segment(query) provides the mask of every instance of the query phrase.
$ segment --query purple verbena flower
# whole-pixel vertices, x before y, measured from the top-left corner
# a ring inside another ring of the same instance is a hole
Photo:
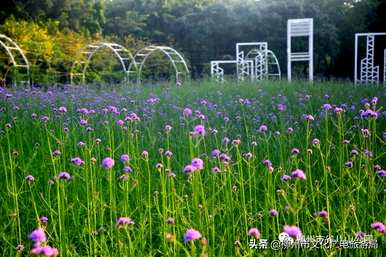
[[[71,179],[71,175],[67,172],[65,171],[61,171],[63,172],[60,172],[58,176],[57,175],[58,179],[63,180],[69,180]]]
[[[384,224],[380,222],[376,222],[371,224],[371,228],[383,234],[386,233],[386,228]]]
[[[194,229],[189,229],[185,232],[184,237],[185,244],[186,243],[192,241],[194,241],[200,239],[202,236],[200,232]]]
[[[123,156],[122,154],[120,158],[121,162],[125,163],[130,161],[130,158],[128,154],[123,154]]]
[[[304,174],[303,170],[299,169],[295,169],[297,170],[294,170],[291,174],[292,177],[297,178],[301,180],[305,180],[306,179],[306,175]]]
[[[204,163],[202,159],[198,158],[194,158],[191,163],[191,165],[195,167],[198,170],[202,170],[204,167]]]
[[[122,228],[127,227],[127,226],[135,224],[133,220],[129,217],[120,217],[119,219],[118,217],[115,227],[119,229]]]
[[[261,235],[259,230],[256,228],[250,228],[248,232],[248,235],[252,236],[256,239],[259,239]]]
[[[102,162],[102,166],[103,168],[109,170],[107,169],[112,169],[115,164],[114,158],[113,160],[111,157],[107,157],[103,159]]]
[[[193,134],[197,136],[201,136],[205,135],[205,129],[204,125],[198,125],[194,127]]]
[[[74,157],[76,158],[72,158],[71,161],[74,165],[79,166],[80,166],[84,165],[84,161],[79,157]]]
[[[295,226],[296,225],[291,226],[287,225],[284,225],[283,230],[286,233],[291,237],[295,239],[300,239],[302,237],[302,233],[299,227]]]
[[[38,241],[39,243],[41,242],[45,242],[47,240],[46,235],[43,229],[39,228],[32,231],[32,232],[29,236],[29,240],[30,238],[33,242],[37,243]]]

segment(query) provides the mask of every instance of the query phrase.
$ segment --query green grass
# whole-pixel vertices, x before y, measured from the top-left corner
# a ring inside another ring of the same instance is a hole
[[[386,236],[369,227],[373,222],[386,222],[385,180],[375,172],[376,165],[386,166],[385,130],[386,126],[384,111],[386,91],[382,86],[357,86],[347,83],[266,82],[246,83],[229,82],[223,85],[203,81],[190,83],[181,87],[163,85],[132,88],[120,85],[99,88],[87,87],[28,92],[16,90],[0,94],[0,147],[0,253],[4,256],[27,256],[33,245],[27,236],[36,228],[43,227],[48,237],[48,244],[59,249],[60,256],[191,256],[301,256],[386,256]],[[286,224],[299,226],[304,236],[329,236],[353,241],[357,231],[362,231],[378,242],[378,249],[345,249],[333,248],[272,250],[251,249],[248,229],[258,227],[262,239],[276,240]],[[378,119],[361,119],[358,112],[375,96],[379,97],[379,104],[369,106],[380,113]],[[196,156],[204,160],[204,169],[188,175],[182,171]],[[191,227],[198,230],[206,240],[184,243],[184,232]],[[124,166],[119,159],[122,154],[128,154],[131,158],[129,165],[134,171],[125,175],[125,181],[119,180]],[[296,169],[304,170],[306,180],[293,179],[285,183],[280,178]],[[345,103],[344,112],[337,114],[332,110],[321,116],[322,105],[326,103],[339,106]],[[116,219],[122,216],[131,217],[136,224],[120,229],[115,228]],[[218,149],[232,158],[228,164],[210,156],[212,149]],[[123,127],[117,125],[117,120],[124,120],[128,112],[135,112],[142,120],[137,122],[126,121]],[[197,124],[203,124],[206,129],[206,136],[192,136],[191,132]],[[100,165],[104,157],[115,158],[115,166],[109,171]],[[69,172],[73,178],[68,181],[55,179],[61,170]],[[81,168],[73,165],[70,160],[78,155],[85,163]],[[94,109],[97,113],[89,115],[77,113],[78,108]],[[193,117],[185,117],[181,114],[186,106],[193,109]],[[314,217],[321,210],[328,211],[328,218]],[[49,220],[47,226],[39,223],[40,216],[47,216]],[[276,106],[280,103],[287,105],[285,112],[279,112]],[[273,163],[271,171],[262,164],[265,159]],[[263,134],[257,131],[264,123],[269,130]],[[61,106],[67,107],[67,114],[54,111]],[[271,208],[280,212],[276,218],[269,215]],[[303,114],[314,116],[315,121],[305,121]],[[20,243],[26,249],[20,254],[15,249]],[[26,182],[26,175],[34,175],[35,182]],[[114,114],[109,106],[116,106],[122,113]],[[370,136],[364,137],[361,131],[369,128]],[[311,144],[314,138],[320,139],[320,146]],[[196,110],[206,117],[202,120],[196,117]],[[215,174],[210,170],[217,166],[222,172]],[[79,124],[81,118],[89,122],[85,127]],[[292,148],[299,148],[300,154],[291,154]],[[167,150],[173,153],[171,159],[164,155]],[[353,162],[353,168],[345,167],[348,160]],[[222,144],[224,137],[229,138],[230,144]],[[372,157],[363,154],[366,149],[372,152]],[[61,151],[60,157],[52,155],[55,150]],[[241,144],[231,144],[234,139],[240,139]],[[166,124],[173,127],[169,133],[165,129]],[[149,157],[144,159],[143,150],[148,151]],[[167,222],[169,217],[174,218],[174,225]],[[40,119],[44,116],[50,118],[46,123]],[[82,148],[77,145],[82,141],[87,145]],[[251,159],[246,158],[245,153],[252,153]],[[352,155],[351,150],[357,150],[360,154]],[[288,134],[288,128],[293,128],[293,132]]]

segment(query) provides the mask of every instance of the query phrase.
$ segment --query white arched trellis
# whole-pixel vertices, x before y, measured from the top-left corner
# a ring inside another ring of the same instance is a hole
[[[24,69],[26,73],[27,79],[28,77],[27,81],[22,81],[20,82],[29,84],[29,63],[24,53],[20,47],[10,38],[2,34],[0,34],[0,44],[5,50],[13,66],[18,69]],[[6,79],[6,73],[4,79]],[[14,84],[16,84],[16,81],[14,81]]]
[[[71,84],[74,84],[74,77],[80,77],[82,83],[85,83],[86,75],[87,70],[91,62],[94,55],[99,51],[106,48],[110,50],[115,55],[119,62],[121,66],[123,71],[127,73],[127,78],[129,78],[133,75],[136,76],[137,72],[137,67],[133,56],[130,51],[121,45],[114,43],[110,43],[103,42],[99,43],[95,43],[87,45],[81,52],[82,56],[82,61],[78,61],[74,62],[71,70],[70,77]]]
[[[276,56],[273,51],[267,49],[253,48],[246,54],[245,60],[252,60],[254,63],[253,77],[251,78],[258,80],[274,78],[281,79],[281,72],[280,65]]]
[[[171,63],[173,67],[175,72],[176,84],[179,85],[183,82],[181,80],[183,75],[188,76],[189,70],[187,65],[182,55],[174,49],[170,47],[164,46],[155,46],[151,45],[153,46],[148,46],[142,49],[135,54],[134,58],[134,62],[130,64],[129,68],[129,72],[133,71],[136,65],[138,69],[137,78],[137,82],[141,84],[142,76],[142,72],[148,58],[155,53],[160,52],[166,56]]]

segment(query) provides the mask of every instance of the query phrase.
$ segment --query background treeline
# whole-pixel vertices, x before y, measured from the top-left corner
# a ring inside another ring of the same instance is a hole
[[[88,42],[99,41],[113,41],[124,45],[134,52],[143,46],[152,43],[172,46],[182,52],[188,61],[194,78],[207,75],[209,70],[209,61],[213,59],[235,58],[235,42],[260,41],[267,41],[270,47],[277,55],[284,73],[286,69],[286,20],[292,18],[313,17],[315,25],[315,73],[320,78],[352,78],[354,51],[354,32],[369,32],[386,31],[386,0],[259,0],[107,0],[3,0],[0,9],[0,31],[14,39],[26,52],[29,60],[34,67],[32,73],[36,80],[55,80],[59,77],[66,77],[73,61],[79,58],[80,49]],[[4,56],[1,56],[1,70],[5,70],[6,62]]]

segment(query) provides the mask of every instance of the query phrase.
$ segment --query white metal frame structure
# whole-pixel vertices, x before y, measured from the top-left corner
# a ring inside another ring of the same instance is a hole
[[[213,60],[215,61],[211,61],[211,77],[215,78],[216,81],[221,83],[225,81],[224,78],[224,69],[219,65],[226,64],[234,64],[239,65],[241,61],[237,60]],[[242,69],[243,67],[243,76],[253,76],[254,71],[253,70],[254,65],[252,60],[243,60]]]
[[[133,68],[138,67],[137,79],[137,83],[141,83],[142,79],[142,72],[148,58],[156,52],[160,52],[166,56],[171,63],[174,69],[175,73],[176,84],[181,86],[182,82],[182,76],[186,75],[187,78],[189,75],[189,70],[184,58],[181,54],[174,49],[170,47],[164,46],[157,46],[151,45],[153,46],[148,46],[140,50],[135,54],[134,58],[134,62],[131,63],[129,67],[129,72],[133,72]]]
[[[236,46],[237,71],[237,78],[240,80],[244,80],[246,76],[250,75],[252,79],[262,79],[266,74],[268,70],[267,56],[268,50],[268,42],[246,42],[244,43],[237,43]],[[252,61],[252,73],[248,73],[248,68],[247,61]],[[241,49],[246,47],[254,47],[247,54]]]
[[[24,53],[20,47],[10,38],[2,34],[0,34],[0,44],[5,50],[11,62],[14,67],[19,69],[20,68],[25,69],[26,75],[28,79],[27,81],[20,81],[23,83],[27,83],[29,86],[30,82],[29,77],[30,68],[29,63]],[[17,82],[15,79],[13,82],[15,87]],[[6,79],[7,74],[5,74],[4,79]]]
[[[280,66],[278,60],[276,56],[272,51],[268,49],[268,42],[247,42],[245,43],[236,43],[236,60],[217,60],[211,61],[211,68],[210,72],[212,77],[219,82],[224,82],[224,69],[219,65],[226,64],[236,64],[237,79],[243,81],[247,76],[253,80],[259,80],[268,79],[274,77],[281,79],[281,71]],[[245,55],[245,51],[242,50],[247,47],[251,48]],[[275,72],[271,72],[271,67],[273,66],[277,67]]]
[[[121,66],[123,71],[126,72],[126,77],[129,78],[133,74],[136,78],[137,73],[137,69],[134,58],[130,51],[121,45],[115,43],[102,42],[98,43],[93,43],[88,45],[81,51],[82,57],[81,61],[74,62],[70,74],[70,80],[71,84],[74,84],[74,77],[80,77],[81,83],[85,84],[87,70],[91,62],[94,55],[99,51],[106,48],[110,50],[115,55],[119,62]]]
[[[308,66],[309,80],[313,82],[313,41],[314,27],[312,18],[308,18],[306,19],[289,19],[287,22],[287,73],[288,81],[291,82],[292,78],[292,62],[297,62],[304,61],[308,62]],[[291,46],[292,38],[295,37],[308,37],[308,51],[302,52],[292,52]]]
[[[383,73],[383,84],[386,85],[386,49],[384,49],[384,58],[383,63],[384,67],[382,68],[384,68]]]
[[[379,83],[379,70],[380,70],[379,66],[375,66],[374,60],[375,52],[375,41],[376,37],[381,36],[386,36],[386,33],[355,33],[355,53],[354,76],[354,80],[355,84],[360,83],[372,84],[373,83]],[[358,60],[359,56],[358,52],[359,52],[358,46],[359,42],[358,42],[360,37],[366,37],[366,57],[360,60],[360,68],[359,79],[358,76]],[[386,49],[384,49],[383,83],[386,84]]]
[[[264,79],[268,79],[276,77],[277,79],[281,79],[281,72],[280,65],[276,56],[273,51],[269,50],[269,49],[262,51],[258,48],[254,48],[250,50],[246,56],[246,60],[253,60],[254,62],[254,66],[253,75],[252,79],[260,80]],[[274,72],[271,71],[271,67],[275,67],[276,71]],[[266,55],[264,55],[265,53],[266,51]]]

